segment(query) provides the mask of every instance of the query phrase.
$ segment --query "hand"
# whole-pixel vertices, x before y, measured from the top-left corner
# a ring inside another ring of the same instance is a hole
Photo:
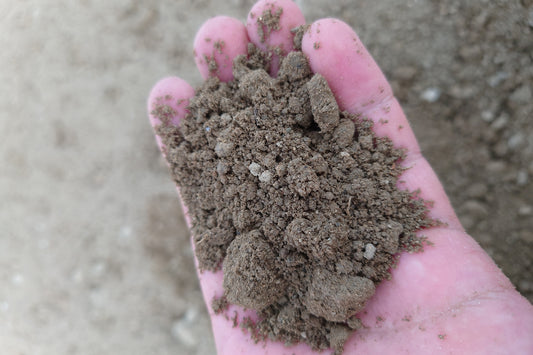
[[[312,70],[324,76],[335,94],[341,109],[360,114],[373,120],[376,134],[390,137],[397,147],[408,148],[408,154],[402,164],[411,168],[402,175],[400,188],[412,191],[420,189],[422,198],[434,201],[430,216],[447,224],[423,231],[434,245],[426,248],[422,254],[402,254],[397,268],[392,271],[392,280],[382,282],[360,316],[365,328],[357,331],[345,345],[345,354],[426,354],[443,353],[466,354],[533,354],[533,306],[517,292],[509,281],[481,248],[462,228],[437,177],[421,153],[415,137],[386,79],[353,30],[339,19],[325,19],[314,22],[303,37],[302,50],[308,57]],[[208,20],[199,31],[194,42],[196,63],[203,77],[207,78],[211,73],[204,56],[213,57],[217,65],[216,75],[225,82],[232,79],[232,61],[238,54],[245,54],[249,40],[261,48],[281,45],[289,52],[293,47],[291,29],[305,23],[302,13],[291,0],[261,0],[251,9],[246,26],[236,19],[225,17],[218,17]],[[211,317],[218,354],[313,354],[308,346],[302,344],[288,349],[279,343],[255,344],[249,336],[222,315],[214,315],[211,305],[212,298],[222,296],[222,273],[203,272],[199,277]],[[152,90],[148,103],[148,111],[152,110],[157,98],[174,108],[173,123],[177,125],[186,114],[186,105],[195,92],[191,86],[177,77],[169,77],[158,82]],[[280,30],[272,32],[265,43],[260,42],[254,17],[272,4],[283,9]],[[231,316],[238,309],[241,317],[246,314],[239,307],[231,306],[227,313]],[[152,126],[161,123],[154,116],[150,115]],[[278,60],[272,66],[271,75],[276,73]],[[216,42],[225,44],[215,49]]]

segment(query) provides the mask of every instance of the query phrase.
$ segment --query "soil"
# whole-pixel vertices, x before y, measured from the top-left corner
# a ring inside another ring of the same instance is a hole
[[[195,86],[202,82],[192,57],[192,39],[206,17],[222,14],[244,19],[255,0],[215,1],[170,0],[155,1],[67,2],[44,0],[37,2],[3,1],[0,42],[5,50],[0,53],[1,131],[6,133],[0,149],[3,164],[0,191],[5,208],[0,215],[4,234],[0,241],[0,343],[4,353],[145,355],[150,353],[210,355],[216,353],[209,319],[198,284],[187,228],[173,187],[147,122],[145,108],[148,91],[159,78],[177,74]],[[341,18],[355,29],[392,84],[427,159],[438,174],[466,230],[482,245],[524,296],[533,302],[533,101],[531,97],[533,78],[533,2],[529,0],[466,1],[458,0],[354,1],[298,0],[309,23],[324,16]]]
[[[224,272],[224,298],[214,300],[214,309],[220,312],[227,302],[258,311],[259,321],[248,320],[246,326],[257,341],[268,338],[290,344],[305,342],[315,349],[333,348],[340,353],[347,338],[360,324],[353,316],[363,309],[366,301],[374,294],[376,285],[388,277],[400,250],[421,251],[424,239],[415,236],[415,231],[435,224],[427,215],[427,204],[413,193],[396,189],[397,178],[403,171],[399,163],[405,152],[394,148],[390,139],[374,136],[371,121],[340,111],[326,80],[319,74],[312,74],[303,52],[292,52],[283,60],[277,78],[268,75],[269,56],[250,44],[248,56],[239,56],[234,62],[234,82],[222,83],[216,78],[208,79],[197,91],[189,106],[190,112],[177,129],[170,124],[167,105],[160,105],[153,111],[164,123],[157,129],[167,148],[166,154],[175,181],[190,212],[195,250],[201,270],[216,270],[222,267]]]

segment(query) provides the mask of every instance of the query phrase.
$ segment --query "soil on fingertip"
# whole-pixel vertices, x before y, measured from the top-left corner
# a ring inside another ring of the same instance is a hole
[[[230,303],[257,311],[258,320],[247,319],[245,326],[256,341],[269,339],[287,344],[306,343],[316,350],[331,348],[340,354],[347,339],[361,324],[356,314],[361,311],[379,283],[391,277],[390,271],[401,251],[422,251],[424,239],[414,233],[419,230],[436,224],[427,215],[427,204],[414,193],[396,188],[402,170],[400,163],[406,152],[395,148],[389,138],[374,136],[371,120],[340,111],[326,80],[318,74],[312,74],[303,52],[292,52],[282,60],[277,78],[268,75],[270,55],[249,44],[248,56],[238,56],[233,63],[234,80],[225,84],[216,78],[208,79],[197,91],[189,106],[190,114],[176,127],[171,125],[168,105],[157,105],[153,113],[163,122],[157,129],[166,147],[166,155],[172,174],[191,217],[196,256],[201,270],[213,271],[223,268],[224,297],[213,301],[218,314]]]

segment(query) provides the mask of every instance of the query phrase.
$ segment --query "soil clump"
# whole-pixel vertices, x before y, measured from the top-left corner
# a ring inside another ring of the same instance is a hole
[[[256,310],[258,317],[257,321],[248,320],[247,327],[256,340],[270,339],[290,344],[305,342],[315,350],[333,348],[341,354],[345,340],[362,324],[355,316],[374,293],[376,285],[387,279],[400,251],[421,251],[424,240],[414,234],[418,230],[435,224],[427,215],[427,204],[414,193],[397,189],[396,183],[403,170],[399,164],[405,152],[396,149],[388,138],[374,136],[371,121],[340,111],[325,78],[311,72],[303,52],[291,52],[282,62],[277,78],[268,76],[269,56],[250,44],[248,56],[237,57],[234,62],[234,80],[224,84],[216,78],[208,79],[197,91],[189,106],[190,113],[177,128],[170,124],[168,106],[158,105],[153,112],[163,123],[157,129],[166,147],[166,155],[174,179],[189,210],[196,256],[201,270],[213,271],[222,268],[224,272],[224,301],[215,301],[219,313],[229,303]]]

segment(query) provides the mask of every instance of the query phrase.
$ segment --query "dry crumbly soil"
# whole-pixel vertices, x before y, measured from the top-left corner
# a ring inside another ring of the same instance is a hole
[[[250,324],[255,341],[268,338],[290,344],[305,342],[315,349],[334,348],[340,354],[345,341],[360,322],[352,315],[360,312],[381,281],[387,279],[400,251],[422,251],[423,239],[416,236],[416,231],[436,224],[426,216],[426,203],[411,192],[398,190],[396,183],[403,170],[399,165],[405,151],[395,149],[388,138],[374,136],[371,121],[340,111],[326,80],[319,74],[313,74],[303,52],[293,52],[281,61],[281,67],[275,79],[268,75],[269,61],[266,55],[250,43],[247,56],[236,57],[233,66],[234,80],[224,84],[215,78],[209,79],[197,89],[189,105],[190,112],[177,127],[171,125],[172,108],[163,103],[156,103],[152,112],[163,123],[155,129],[162,139],[172,175],[190,214],[195,251],[201,270],[216,271],[222,266],[224,274],[224,296],[229,302],[257,312],[260,320]],[[224,300],[214,299],[218,314]]]
[[[194,271],[189,239],[174,191],[168,172],[157,150],[146,119],[145,102],[149,88],[162,76],[178,73],[195,85],[201,83],[192,58],[192,37],[205,18],[221,13],[244,19],[253,1],[243,0],[219,1],[165,0],[157,2],[139,2],[128,0],[60,3],[46,0],[22,2],[0,1],[0,131],[6,132],[0,147],[0,196],[3,203],[0,215],[0,346],[5,353],[58,354],[210,354],[214,353],[207,316]],[[487,250],[524,296],[533,301],[533,157],[532,92],[533,4],[532,0],[429,1],[350,1],[298,0],[309,22],[323,16],[339,17],[354,27],[392,83],[427,158],[438,173],[467,231]]]

